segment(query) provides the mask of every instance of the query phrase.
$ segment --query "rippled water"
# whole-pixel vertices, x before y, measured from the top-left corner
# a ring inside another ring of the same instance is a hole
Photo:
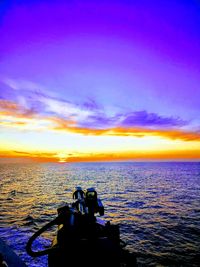
[[[127,248],[138,255],[138,266],[188,266],[195,267],[200,266],[200,163],[130,163],[106,163],[42,164],[0,164],[0,235],[21,257],[30,267],[47,267],[47,257],[42,257],[34,259],[26,255],[24,247],[30,235],[57,215],[56,209],[64,203],[72,203],[72,192],[78,184],[85,189],[89,187],[95,187],[105,207],[105,219],[120,225],[121,237],[127,244]],[[57,231],[47,232],[38,242],[35,247],[47,246]]]

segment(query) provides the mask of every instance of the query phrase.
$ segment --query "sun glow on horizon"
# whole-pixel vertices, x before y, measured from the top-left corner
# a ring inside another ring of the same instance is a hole
[[[58,134],[56,139],[54,135],[53,138],[47,140],[43,144],[38,139],[38,143],[36,146],[37,140],[34,140],[34,143],[30,145],[28,143],[24,144],[22,141],[16,145],[11,143],[7,146],[0,146],[0,154],[1,158],[7,157],[14,158],[25,158],[32,159],[35,161],[50,161],[63,163],[65,162],[88,161],[133,160],[167,160],[186,159],[193,160],[200,159],[200,142],[194,141],[171,140],[152,136],[143,137],[137,138],[139,137],[103,136],[79,136],[73,136],[73,139],[66,135],[65,139],[61,138],[62,142],[56,145],[56,141],[60,141],[60,137]],[[50,146],[52,142],[54,146]]]
[[[68,153],[60,152],[58,153],[57,153],[55,157],[58,158],[58,162],[62,163],[67,162],[68,157]]]
[[[24,115],[23,118],[9,115],[8,119],[3,116],[2,123],[3,121],[1,136],[5,141],[0,144],[0,157],[25,158],[36,161],[50,161],[63,163],[66,162],[81,161],[124,160],[139,160],[174,159],[196,159],[200,158],[200,134],[197,132],[190,132],[182,130],[166,129],[135,128],[119,128],[115,127],[106,129],[99,129],[83,128],[70,124],[55,118],[43,119],[40,115],[39,119],[35,118],[30,118]],[[59,127],[55,129],[52,125],[52,121],[61,123]],[[7,130],[11,128],[8,134]]]

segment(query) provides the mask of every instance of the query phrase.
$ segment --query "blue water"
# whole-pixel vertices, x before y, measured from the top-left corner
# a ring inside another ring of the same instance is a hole
[[[95,187],[105,207],[105,214],[104,219],[120,225],[121,237],[127,244],[127,249],[137,254],[138,266],[186,266],[195,267],[200,266],[200,163],[164,163],[141,163],[124,162],[120,163],[105,163],[43,164],[16,164],[12,163],[6,164],[0,164],[0,235],[30,267],[47,267],[47,257],[33,259],[26,254],[24,247],[30,235],[57,215],[57,208],[66,203],[72,203],[72,192],[78,184],[85,189],[89,187]],[[56,228],[41,237],[35,245],[35,249],[48,246],[56,233]]]

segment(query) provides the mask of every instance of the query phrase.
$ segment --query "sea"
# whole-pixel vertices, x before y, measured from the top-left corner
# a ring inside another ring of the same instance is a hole
[[[27,255],[25,248],[29,238],[39,229],[57,216],[57,209],[67,204],[73,203],[72,195],[76,187],[81,186],[84,190],[94,186],[105,208],[105,214],[102,219],[120,226],[120,237],[126,244],[126,249],[136,254],[138,266],[170,266],[195,267],[200,266],[200,162],[99,162],[94,163],[0,163],[0,236],[20,257],[29,267],[48,267],[47,256],[33,258]],[[53,228],[42,235],[34,244],[34,250],[39,250],[49,247],[57,232],[57,228]]]

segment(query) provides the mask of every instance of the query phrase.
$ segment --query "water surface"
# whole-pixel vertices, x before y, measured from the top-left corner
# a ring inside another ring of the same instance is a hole
[[[21,257],[30,267],[47,267],[47,257],[33,259],[25,254],[24,246],[31,234],[55,217],[57,208],[66,203],[72,203],[72,193],[77,184],[85,189],[89,187],[95,187],[105,207],[105,214],[104,219],[116,224],[120,224],[121,238],[127,242],[127,249],[136,253],[138,257],[138,266],[183,266],[198,267],[200,260],[200,163],[163,163],[141,163],[124,162],[120,163],[80,163],[68,164],[24,164],[18,163],[0,164],[0,235]],[[57,231],[48,232],[36,243],[35,247],[47,246]]]

